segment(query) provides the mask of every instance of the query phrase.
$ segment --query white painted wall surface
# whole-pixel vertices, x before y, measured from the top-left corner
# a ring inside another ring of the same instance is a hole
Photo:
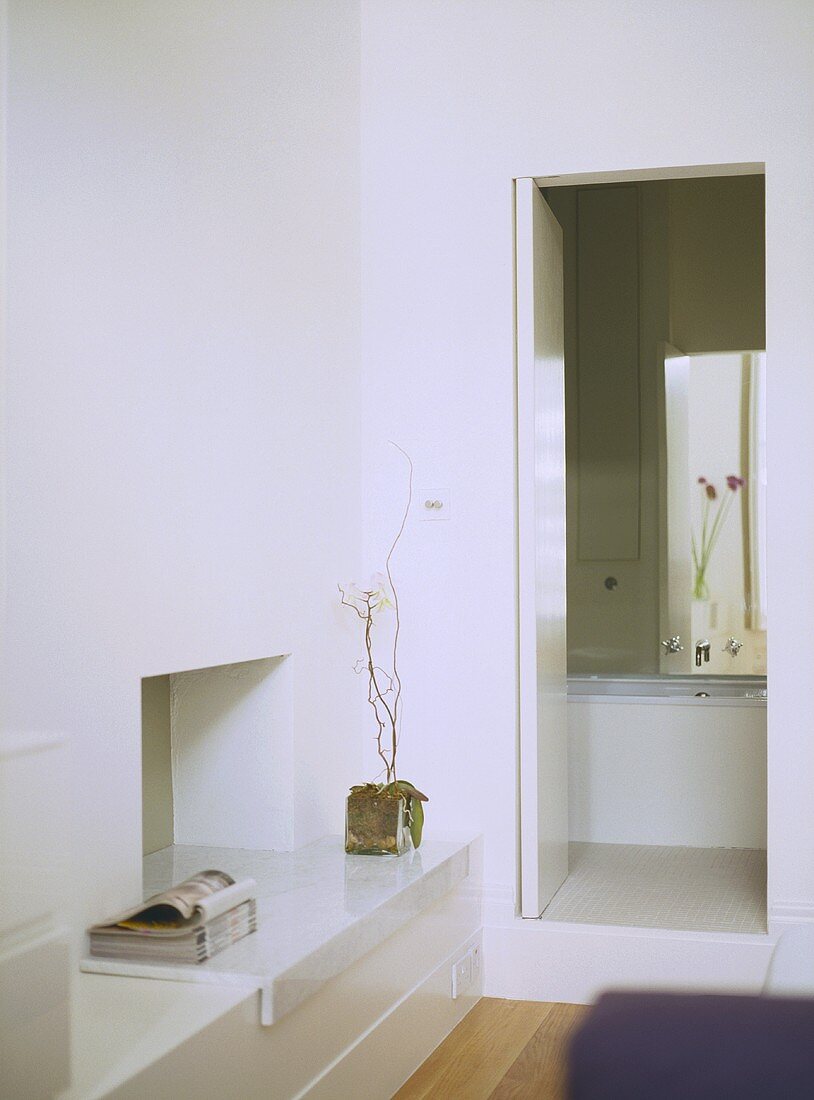
[[[569,804],[571,840],[604,843],[670,845],[710,847],[766,848],[766,710],[760,707],[702,706],[568,701],[569,744]]]
[[[486,833],[487,878],[514,887],[516,872],[516,739],[511,178],[519,175],[762,160],[767,164],[767,324],[769,355],[769,579],[773,611],[769,753],[769,902],[803,914],[814,908],[814,710],[804,638],[814,620],[813,507],[797,487],[814,464],[814,379],[802,350],[814,346],[814,50],[814,12],[805,0],[714,0],[686,11],[666,2],[533,0],[361,3],[361,171],[364,403],[359,403],[359,7],[356,3],[187,0],[96,5],[15,0],[10,4],[8,492],[10,605],[9,715],[27,728],[64,728],[76,745],[69,783],[77,814],[77,926],[134,898],[140,881],[138,677],[281,652],[302,654],[294,686],[296,735],[304,744],[298,783],[310,801],[312,834],[339,827],[343,786],[358,774],[353,752],[359,684],[346,671],[357,641],[333,605],[333,579],[356,572],[359,421],[364,427],[366,554],[379,565],[393,521],[378,492],[395,483],[380,442],[394,437],[414,454],[418,483],[450,486],[453,520],[410,527],[397,556],[404,614],[402,672],[406,693],[402,770],[429,792],[428,829]]]
[[[72,739],[74,764],[65,777],[76,816],[73,893],[77,929],[141,896],[140,677],[291,652],[294,735],[298,746],[297,796],[306,807],[301,834],[310,838],[341,829],[345,790],[359,773],[359,683],[350,671],[357,650],[350,625],[336,608],[335,580],[356,571],[359,542],[359,120],[359,21],[357,4],[333,0],[222,3],[217,0],[115,0],[106,4],[13,0],[10,6],[8,193],[9,212],[8,517],[10,719],[23,728],[60,728]]]
[[[281,656],[261,660],[171,674],[170,693],[174,843],[233,848],[288,851],[307,842],[303,837],[303,806],[294,797],[294,769],[301,738],[295,748],[293,732],[293,659]]]
[[[412,451],[420,483],[449,485],[454,513],[450,523],[414,525],[400,550],[405,619],[402,677],[410,696],[403,743],[404,766],[430,796],[428,828],[484,830],[487,881],[514,886],[516,867],[516,740],[513,392],[512,177],[677,165],[766,162],[769,488],[769,582],[773,612],[769,748],[769,903],[794,902],[814,913],[814,698],[808,689],[811,659],[799,642],[814,622],[814,507],[798,487],[814,466],[814,381],[804,349],[814,346],[814,56],[814,10],[806,0],[716,0],[683,8],[669,2],[536,0],[466,3],[363,0],[362,9],[362,241],[366,459],[373,464],[387,435]],[[372,507],[367,516],[366,546],[375,557],[385,537]]]

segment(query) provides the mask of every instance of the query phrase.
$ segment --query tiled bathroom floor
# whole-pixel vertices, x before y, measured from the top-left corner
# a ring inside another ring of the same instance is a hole
[[[542,915],[547,920],[688,930],[751,933],[766,933],[766,853],[758,850],[574,843],[570,845],[570,875]]]

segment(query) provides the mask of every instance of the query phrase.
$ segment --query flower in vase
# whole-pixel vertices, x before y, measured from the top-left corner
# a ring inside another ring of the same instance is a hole
[[[715,486],[704,476],[697,477],[697,484],[702,487],[704,498],[701,533],[699,539],[692,531],[692,558],[694,570],[693,598],[703,600],[709,597],[706,575],[710,559],[738,489],[745,485],[745,480],[737,475],[730,474],[725,478],[727,487],[731,492],[719,498]],[[718,506],[712,511],[712,503],[718,499]]]

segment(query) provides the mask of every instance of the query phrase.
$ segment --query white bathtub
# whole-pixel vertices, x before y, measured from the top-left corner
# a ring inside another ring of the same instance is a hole
[[[765,689],[765,680],[721,681],[702,677],[666,683],[658,679],[568,679],[570,839],[585,842],[748,848],[766,848],[766,700],[745,695]],[[695,691],[710,691],[709,698],[695,698]]]
[[[765,707],[767,700],[767,685],[765,677],[717,677],[699,676],[683,677],[633,676],[617,677],[574,675],[568,677],[568,699],[610,702],[668,704],[687,704],[693,706],[736,706]]]

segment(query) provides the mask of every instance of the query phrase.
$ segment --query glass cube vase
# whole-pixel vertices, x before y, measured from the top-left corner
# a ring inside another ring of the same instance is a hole
[[[347,798],[346,809],[345,852],[353,854],[378,855],[401,855],[408,849],[411,843],[406,811],[406,800],[402,795],[381,793],[373,784],[353,789]]]

